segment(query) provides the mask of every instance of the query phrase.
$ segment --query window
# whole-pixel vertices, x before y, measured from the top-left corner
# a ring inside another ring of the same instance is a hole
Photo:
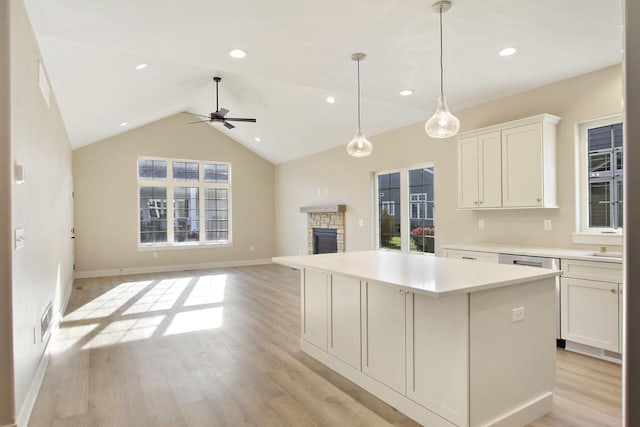
[[[418,167],[407,168],[397,171],[381,172],[376,174],[376,201],[378,248],[416,252],[434,253],[435,248],[434,203],[434,168],[431,164]]]
[[[580,193],[577,199],[579,218],[574,242],[581,243],[622,244],[610,239],[612,234],[619,235],[623,225],[623,128],[620,116],[608,118],[579,124],[579,169],[578,178],[580,185]]]
[[[139,246],[190,246],[202,244],[229,244],[231,240],[230,213],[230,165],[226,163],[186,160],[138,158],[139,212]]]

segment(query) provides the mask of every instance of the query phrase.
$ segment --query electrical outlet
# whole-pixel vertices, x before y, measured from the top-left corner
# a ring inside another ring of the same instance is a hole
[[[478,226],[480,230],[484,230],[485,228],[485,220],[483,219],[479,219],[478,224]]]
[[[358,221],[358,225],[359,227],[363,227],[364,225],[364,221],[361,217]]]
[[[525,311],[524,307],[518,307],[512,309],[512,322],[516,322],[523,321],[525,317]]]
[[[544,222],[544,229],[545,231],[549,231],[552,230],[552,223],[551,219],[545,219]]]
[[[25,243],[24,230],[23,228],[16,228],[14,231],[14,250],[18,250],[23,248]]]

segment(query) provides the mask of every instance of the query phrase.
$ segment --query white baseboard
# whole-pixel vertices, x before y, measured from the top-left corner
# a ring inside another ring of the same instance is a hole
[[[144,267],[122,268],[114,269],[94,270],[78,271],[74,273],[74,278],[88,278],[127,275],[134,274],[154,273],[165,272],[200,270],[218,268],[259,265],[263,265],[272,263],[272,259],[253,259],[251,260],[237,260],[214,262],[194,264],[176,265],[164,265]]]
[[[6,424],[8,425],[0,426],[1,427],[16,427],[16,424]]]
[[[45,375],[50,358],[50,347],[54,337],[53,328],[52,330],[52,334],[44,351],[36,372],[29,389],[24,403],[19,412],[16,422],[16,427],[27,427],[32,412]],[[55,326],[54,330],[57,330],[57,320]]]
[[[62,300],[58,312],[54,313],[51,326],[51,335],[48,340],[41,359],[30,387],[24,404],[21,409],[15,424],[2,427],[27,427],[38,395],[44,379],[50,358],[51,350],[51,344],[54,340],[58,330],[60,322],[66,309],[71,294],[73,283],[73,278],[67,285],[63,301]]]

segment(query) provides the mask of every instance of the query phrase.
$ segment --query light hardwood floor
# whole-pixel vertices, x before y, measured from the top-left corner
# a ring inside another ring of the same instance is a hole
[[[301,352],[298,347],[300,328],[299,272],[275,265],[76,280],[64,320],[52,346],[52,358],[31,418],[30,426],[299,426],[417,426],[410,419]],[[554,411],[535,422],[533,426],[619,426],[621,422],[621,366],[568,352],[557,350],[557,385]]]

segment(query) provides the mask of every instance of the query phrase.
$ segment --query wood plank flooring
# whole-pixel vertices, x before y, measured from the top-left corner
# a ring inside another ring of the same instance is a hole
[[[299,272],[280,266],[261,266],[76,280],[65,317],[52,344],[52,357],[30,421],[30,426],[303,426],[417,426],[413,421],[300,351],[298,345],[300,330]],[[537,426],[621,426],[621,366],[558,349],[555,410],[531,425]]]

